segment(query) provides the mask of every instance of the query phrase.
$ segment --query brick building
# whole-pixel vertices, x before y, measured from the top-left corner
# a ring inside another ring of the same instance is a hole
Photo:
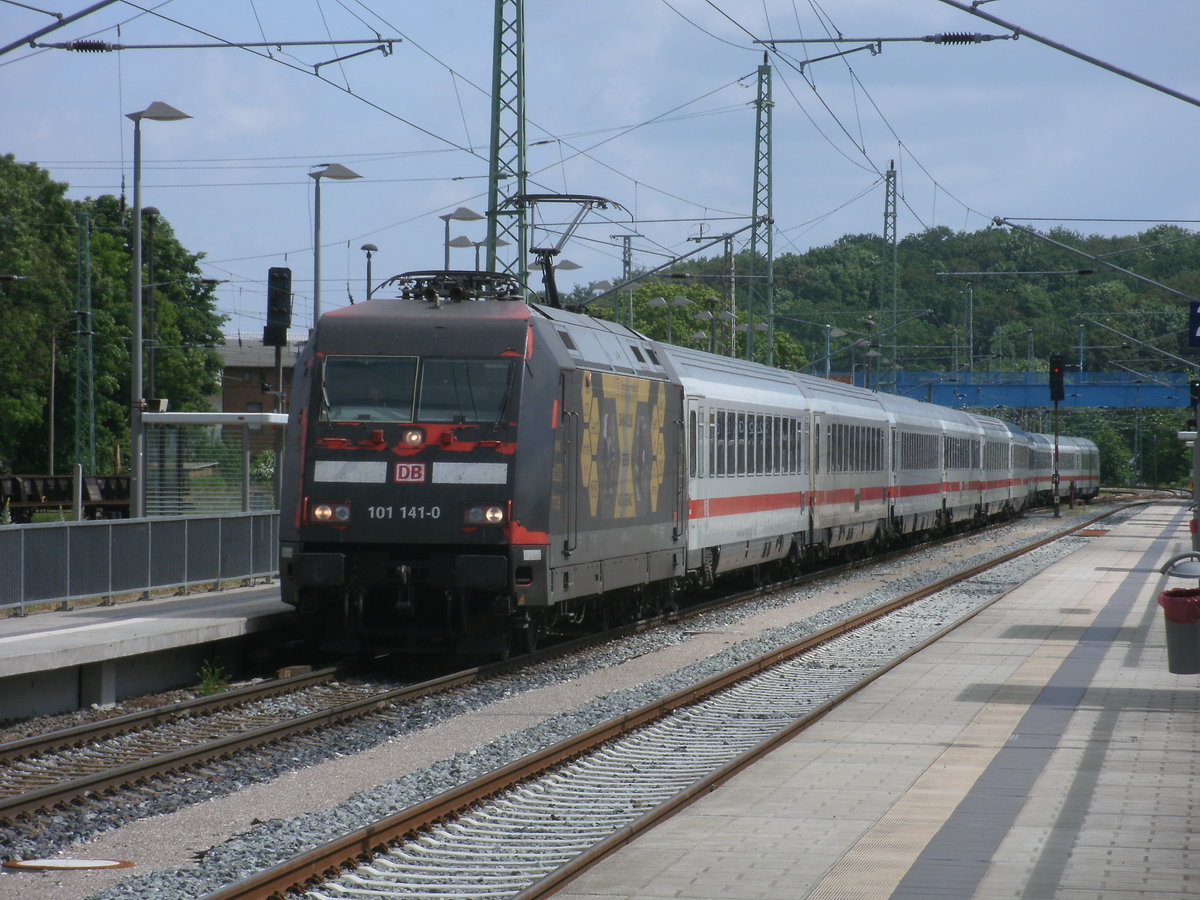
[[[306,338],[298,334],[289,334],[289,344],[281,349],[283,384],[278,386],[275,358],[275,348],[263,346],[261,335],[227,334],[225,345],[217,348],[223,359],[222,388],[220,395],[210,399],[214,410],[224,412],[287,412],[290,395],[294,362]],[[276,446],[270,430],[255,427],[251,435],[251,453],[272,449]],[[226,440],[240,440],[240,430],[235,426],[226,426],[223,436]]]

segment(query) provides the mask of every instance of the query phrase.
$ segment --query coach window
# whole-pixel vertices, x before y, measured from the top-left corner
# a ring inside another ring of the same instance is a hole
[[[689,410],[688,433],[689,465],[689,473],[691,477],[696,477],[698,469],[697,454],[697,416],[694,410]]]
[[[777,416],[775,422],[776,448],[776,465],[775,472],[785,474],[789,473],[788,456],[787,433],[784,429],[791,425],[788,420]]]
[[[755,438],[754,429],[754,413],[746,416],[746,463],[742,474],[749,475],[754,474],[754,442]]]
[[[716,424],[717,422],[717,415],[710,410],[707,415],[708,417],[708,432],[707,436],[708,458],[708,469],[707,471],[709,478],[718,473],[716,464],[719,435]]]
[[[746,474],[746,417],[745,413],[737,413],[737,429],[736,450],[737,460],[736,473],[740,475]]]
[[[771,470],[772,474],[779,474],[782,469],[781,448],[781,420],[778,416],[772,417],[771,446],[771,455],[772,459]]]
[[[786,422],[783,418],[776,416],[774,420],[773,443],[773,467],[772,471],[776,474],[786,473],[787,468],[786,457],[786,439],[783,432]]]
[[[764,465],[765,439],[764,418],[761,414],[753,417],[755,426],[754,431],[755,462],[753,468],[754,474],[763,474],[765,470]]]
[[[768,415],[763,418],[763,425],[764,431],[762,436],[763,448],[763,474],[772,474],[774,471],[774,455],[773,448],[774,436],[773,417]]]
[[[723,411],[718,411],[717,416],[717,431],[716,442],[717,462],[715,470],[716,474],[722,476],[726,474],[727,447],[727,414]]]

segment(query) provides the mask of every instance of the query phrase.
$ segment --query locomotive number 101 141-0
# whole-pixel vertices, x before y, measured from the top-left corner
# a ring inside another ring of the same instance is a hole
[[[441,507],[435,506],[384,505],[386,506],[368,506],[368,517],[373,520],[398,519],[438,519],[441,515]]]

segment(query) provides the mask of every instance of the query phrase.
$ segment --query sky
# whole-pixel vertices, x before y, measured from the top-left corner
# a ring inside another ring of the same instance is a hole
[[[850,234],[883,232],[885,171],[895,162],[900,237],[935,226],[977,231],[999,216],[1043,231],[1061,224],[1081,233],[1130,234],[1159,222],[1200,223],[1196,152],[1200,141],[1200,74],[1194,47],[1200,12],[1194,0],[984,0],[978,9],[1021,29],[1021,38],[953,46],[899,39],[947,32],[1011,36],[1013,32],[939,0],[602,0],[525,0],[525,50],[529,192],[601,195],[615,205],[589,213],[560,254],[581,267],[560,273],[560,289],[620,278],[622,235],[630,235],[634,267],[653,268],[702,246],[698,240],[744,229],[753,207],[756,71],[768,53],[773,96],[772,175],[775,254],[804,251]],[[45,168],[75,199],[124,192],[132,203],[133,113],[161,100],[191,115],[186,121],[142,123],[142,204],[158,208],[216,286],[226,331],[261,336],[268,267],[293,269],[294,329],[307,329],[313,313],[314,167],[340,162],[362,178],[321,183],[321,309],[326,312],[366,296],[366,243],[374,244],[372,280],[444,265],[444,215],[460,207],[486,212],[494,2],[359,2],[355,0],[152,0],[146,7],[118,1],[38,38],[44,45],[87,39],[124,45],[124,50],[95,54],[23,44],[0,56],[1,152]],[[0,45],[12,44],[56,22],[42,11],[0,0]],[[1035,34],[1186,96],[1182,100],[1046,45]],[[565,207],[541,206],[531,245],[556,240]],[[485,222],[452,222],[451,236],[483,241]],[[196,44],[328,42],[305,46],[206,48]],[[452,249],[452,268],[474,268],[474,249]],[[73,0],[55,11],[71,16],[94,4]],[[370,49],[377,37],[392,41],[389,54]],[[842,43],[782,43],[833,36]]]

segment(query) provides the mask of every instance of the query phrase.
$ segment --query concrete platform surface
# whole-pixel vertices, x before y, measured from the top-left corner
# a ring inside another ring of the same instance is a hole
[[[0,617],[0,679],[64,666],[86,664],[235,637],[273,626],[275,617],[292,610],[280,600],[278,584],[272,584],[101,606],[88,606],[65,611],[41,612],[22,617]]]
[[[232,661],[237,656],[232,647],[266,638],[292,615],[291,607],[281,602],[277,583],[104,606],[88,606],[64,611],[40,612],[25,617],[0,617],[0,721],[69,711],[90,706],[106,707],[133,696],[197,684],[202,666],[215,655]]]

